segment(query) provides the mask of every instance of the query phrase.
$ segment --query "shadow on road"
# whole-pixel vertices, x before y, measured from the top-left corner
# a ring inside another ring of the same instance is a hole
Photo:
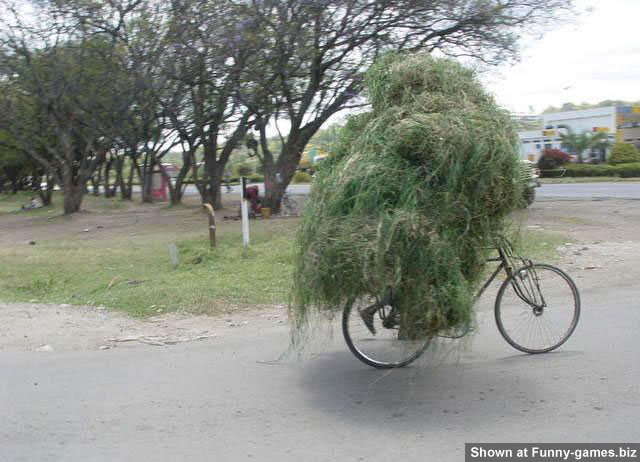
[[[341,420],[349,420],[360,425],[370,425],[379,427],[381,417],[398,423],[399,428],[420,426],[424,430],[455,424],[491,426],[493,422],[506,418],[525,417],[547,401],[554,386],[553,380],[542,379],[542,374],[534,374],[537,367],[548,369],[545,364],[545,355],[534,356],[522,354],[504,358],[470,362],[450,357],[444,361],[440,360],[441,352],[428,354],[421,361],[407,368],[384,371],[374,369],[358,363],[347,351],[328,353],[301,365],[300,384],[307,391],[310,405]],[[546,355],[546,360],[574,357],[582,353],[565,351]]]

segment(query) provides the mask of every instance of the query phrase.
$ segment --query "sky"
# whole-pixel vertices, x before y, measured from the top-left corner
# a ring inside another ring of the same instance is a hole
[[[514,112],[539,113],[549,106],[559,106],[566,102],[580,103],[584,102],[593,103],[608,99],[618,99],[630,101],[640,101],[640,0],[576,0],[575,5],[583,12],[570,23],[562,23],[552,28],[540,38],[524,38],[520,63],[513,65],[504,65],[495,70],[486,72],[483,79],[488,88],[495,96],[499,104]]]

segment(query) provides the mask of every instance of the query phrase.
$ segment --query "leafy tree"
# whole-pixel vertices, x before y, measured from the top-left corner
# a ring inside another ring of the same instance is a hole
[[[241,87],[247,104],[252,102],[254,88],[246,82],[245,74],[249,61],[253,59],[257,44],[251,17],[246,13],[247,5],[228,1],[177,0],[172,3],[167,38],[171,45],[165,58],[164,76],[176,90],[171,93],[172,98],[162,101],[163,108],[169,115],[184,150],[183,167],[177,178],[176,191],[172,195],[172,202],[179,202],[182,193],[177,185],[191,168],[192,178],[204,201],[220,209],[220,188],[226,165],[233,151],[241,143],[252,124],[252,111],[236,97]],[[202,162],[196,161],[196,154],[202,152]]]
[[[560,137],[562,145],[570,153],[576,155],[578,164],[583,162],[583,153],[588,150],[595,149],[606,149],[609,143],[606,134],[601,132],[595,133],[589,132],[585,132],[578,134],[574,133],[565,126],[562,127],[569,131],[565,134],[560,134]]]
[[[64,214],[74,213],[80,209],[87,182],[114,142],[113,121],[120,109],[119,76],[120,70],[114,57],[117,50],[113,44],[102,36],[75,25],[69,17],[50,11],[55,5],[33,6],[37,18],[26,21],[14,6],[5,3],[12,17],[5,17],[0,42],[3,52],[0,64],[4,77],[5,91],[0,98],[1,111],[0,128],[9,132],[21,150],[40,164],[45,171],[53,175],[64,192]]]

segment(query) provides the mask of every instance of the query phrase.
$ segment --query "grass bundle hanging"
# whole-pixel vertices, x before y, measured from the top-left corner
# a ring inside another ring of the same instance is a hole
[[[411,338],[429,338],[441,332],[468,326],[472,319],[472,300],[493,238],[501,229],[505,215],[518,204],[521,190],[516,152],[517,136],[508,113],[499,108],[471,71],[452,60],[434,58],[427,54],[386,54],[366,73],[365,84],[373,111],[351,117],[343,129],[339,140],[315,177],[310,197],[297,236],[293,293],[290,309],[294,340],[304,331],[313,311],[333,314],[360,297],[375,296],[382,300],[389,292],[400,315],[400,329]]]

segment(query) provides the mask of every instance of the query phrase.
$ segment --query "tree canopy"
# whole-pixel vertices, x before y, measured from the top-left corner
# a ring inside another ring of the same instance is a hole
[[[359,0],[171,0],[97,0],[31,1],[28,11],[15,0],[0,0],[6,13],[0,20],[0,78],[6,90],[0,100],[3,112],[0,128],[10,131],[24,152],[42,166],[63,188],[67,214],[79,209],[87,181],[94,181],[94,192],[104,179],[106,192],[110,170],[114,164],[123,198],[130,198],[134,173],[143,185],[143,200],[150,200],[151,173],[162,168],[162,158],[178,144],[183,150],[182,168],[171,188],[171,201],[180,202],[186,176],[192,177],[204,201],[217,205],[223,172],[233,149],[249,141],[261,161],[265,177],[266,201],[276,210],[310,139],[336,113],[365,104],[362,81],[364,71],[385,51],[406,52],[419,51],[494,64],[518,58],[518,39],[521,34],[539,29],[571,9],[571,0],[436,0],[428,2],[389,0],[374,2]],[[278,132],[279,144],[268,141],[274,130]],[[126,187],[124,165],[130,168]]]

